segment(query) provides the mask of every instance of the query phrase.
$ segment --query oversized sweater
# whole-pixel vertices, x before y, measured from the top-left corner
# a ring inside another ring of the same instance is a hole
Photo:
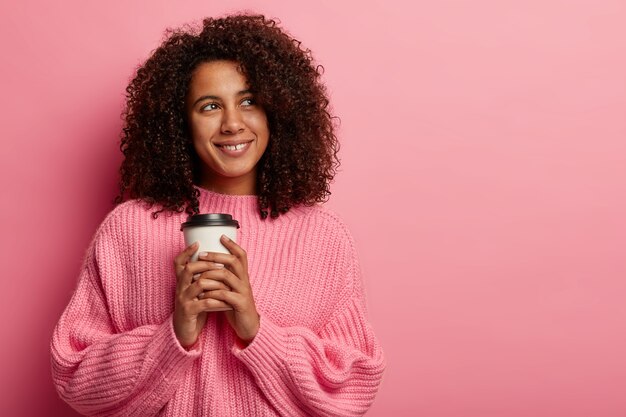
[[[374,400],[385,366],[383,352],[368,322],[361,277],[353,240],[346,227],[336,215],[320,205],[295,207],[276,219],[260,219],[256,197],[223,195],[199,188],[200,213],[229,213],[240,222],[237,243],[247,251],[250,283],[261,323],[258,332],[247,348],[238,343],[236,336],[222,312],[211,312],[195,346],[189,352],[180,345],[172,328],[176,280],[173,260],[185,247],[180,225],[187,219],[185,214],[162,212],[155,220],[144,202],[137,200],[127,201],[113,209],[99,227],[86,252],[75,292],[55,328],[51,343],[52,375],[59,396],[82,414],[97,416],[218,416],[222,417],[303,416],[360,416],[366,412]]]

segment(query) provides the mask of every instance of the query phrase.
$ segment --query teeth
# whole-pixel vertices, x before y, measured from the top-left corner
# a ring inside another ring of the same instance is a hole
[[[239,150],[243,148],[246,144],[244,143],[240,143],[242,144],[234,145],[223,145],[224,148],[232,151],[233,150]]]

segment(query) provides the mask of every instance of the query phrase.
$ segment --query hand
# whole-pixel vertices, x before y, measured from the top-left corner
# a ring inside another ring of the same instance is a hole
[[[228,290],[227,286],[220,282],[201,278],[194,281],[194,275],[217,269],[224,269],[224,265],[218,265],[212,262],[188,262],[199,246],[197,242],[184,249],[175,259],[174,264],[177,280],[174,315],[173,317],[174,329],[177,338],[183,347],[188,348],[195,344],[200,333],[206,322],[208,310],[220,308],[229,308],[228,304],[215,299],[206,299],[202,297],[203,291],[218,290]]]
[[[217,289],[208,291],[203,295],[203,299],[210,299],[222,302],[232,306],[233,310],[224,312],[229,323],[243,343],[250,343],[257,333],[260,325],[260,318],[253,298],[252,289],[249,282],[247,255],[244,249],[223,234],[220,242],[229,250],[230,254],[210,252],[201,253],[198,259],[212,263],[218,263],[224,265],[224,269],[212,269],[201,274],[201,278],[219,281],[229,287],[229,290],[223,289]]]

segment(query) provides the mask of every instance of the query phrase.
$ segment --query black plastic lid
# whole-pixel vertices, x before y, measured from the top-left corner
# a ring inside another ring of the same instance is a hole
[[[189,216],[187,221],[181,225],[181,231],[186,227],[209,226],[234,226],[238,229],[240,227],[238,221],[233,219],[232,215],[228,214],[218,213],[212,213],[208,214],[200,214]]]

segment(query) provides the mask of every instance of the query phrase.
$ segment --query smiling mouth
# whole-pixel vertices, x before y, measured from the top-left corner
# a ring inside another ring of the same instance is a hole
[[[231,151],[235,151],[243,149],[246,145],[252,142],[252,140],[248,141],[235,144],[218,144],[214,145],[216,146],[223,149]]]
[[[253,141],[254,140],[245,141],[245,142],[222,144],[215,144],[216,147],[224,154],[228,156],[233,157],[239,156],[244,154],[250,146]]]
[[[242,144],[234,145],[218,145],[218,147],[221,147],[228,150],[239,150],[243,149],[246,145],[248,143],[240,143]]]

